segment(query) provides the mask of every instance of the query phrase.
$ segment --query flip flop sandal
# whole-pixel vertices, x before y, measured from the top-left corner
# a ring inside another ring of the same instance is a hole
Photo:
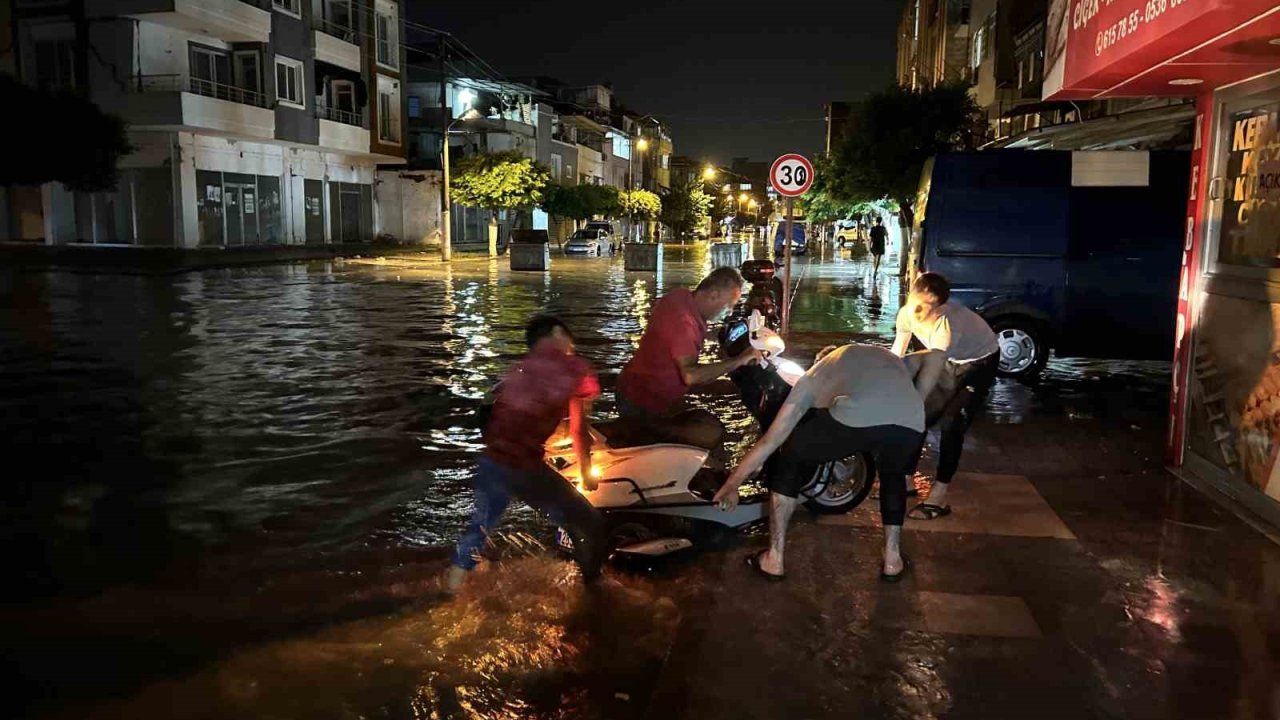
[[[920,503],[913,508],[907,515],[909,519],[932,521],[950,515],[952,511],[951,506],[941,506],[928,503]]]
[[[764,552],[759,553],[746,556],[745,563],[747,566],[766,579],[772,582],[780,582],[785,578],[785,574],[782,575],[771,573],[763,569],[760,564],[760,558]]]
[[[902,558],[903,564],[902,568],[898,573],[891,575],[881,572],[880,577],[881,581],[888,583],[897,583],[906,575],[911,568],[912,564],[910,560],[907,556],[903,555]]]

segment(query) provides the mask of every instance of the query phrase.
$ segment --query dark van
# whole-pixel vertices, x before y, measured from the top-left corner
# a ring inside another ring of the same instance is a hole
[[[1028,378],[1043,369],[1051,348],[1056,356],[1128,359],[1166,359],[1171,357],[1190,162],[1186,152],[996,150],[938,155],[926,164],[917,198],[909,261],[910,276],[923,271],[939,271],[951,281],[953,297],[982,315],[1000,337],[1000,374]]]

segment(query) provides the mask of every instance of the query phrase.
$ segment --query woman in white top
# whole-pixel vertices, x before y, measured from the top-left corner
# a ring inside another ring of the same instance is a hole
[[[984,406],[998,368],[999,348],[995,334],[983,318],[968,308],[950,299],[950,285],[944,276],[933,272],[921,274],[913,283],[906,303],[897,315],[897,336],[893,348],[895,355],[904,356],[913,337],[929,350],[946,352],[948,363],[941,385],[955,387],[948,401],[935,413],[930,412],[929,425],[937,414],[941,434],[937,474],[927,502],[918,504],[907,515],[913,519],[931,520],[951,514],[951,507],[946,502],[949,485],[957,470],[967,429]]]

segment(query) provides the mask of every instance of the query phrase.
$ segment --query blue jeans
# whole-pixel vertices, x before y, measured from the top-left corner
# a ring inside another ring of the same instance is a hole
[[[584,578],[591,579],[597,576],[607,554],[605,524],[602,516],[569,482],[548,468],[531,472],[508,467],[486,456],[480,459],[473,483],[475,505],[472,518],[458,541],[452,560],[454,565],[470,571],[476,564],[476,557],[486,544],[492,531],[500,522],[513,495],[546,515],[552,522],[565,529],[573,540],[575,559],[581,567]]]

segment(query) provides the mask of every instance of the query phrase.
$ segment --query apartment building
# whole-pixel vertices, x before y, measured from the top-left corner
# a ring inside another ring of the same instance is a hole
[[[1011,147],[1027,149],[1149,149],[1172,148],[1190,145],[1193,109],[1189,102],[1179,98],[1119,98],[1075,102],[1042,100],[1045,69],[1047,4],[1033,0],[972,0],[973,27],[967,64],[967,80],[972,83],[971,94],[983,113],[984,143],[992,147]]]
[[[966,62],[969,52],[971,0],[907,0],[899,27],[897,70],[896,77],[900,86],[916,89],[927,88],[946,82],[962,80],[965,76]]]
[[[73,87],[127,122],[134,152],[121,161],[121,183],[113,193],[77,193],[52,182],[41,189],[44,243],[81,243],[206,248],[366,242],[378,235],[373,188],[377,165],[404,163],[406,155],[402,6],[392,0],[13,0],[14,50],[20,77],[34,85],[54,82]]]

